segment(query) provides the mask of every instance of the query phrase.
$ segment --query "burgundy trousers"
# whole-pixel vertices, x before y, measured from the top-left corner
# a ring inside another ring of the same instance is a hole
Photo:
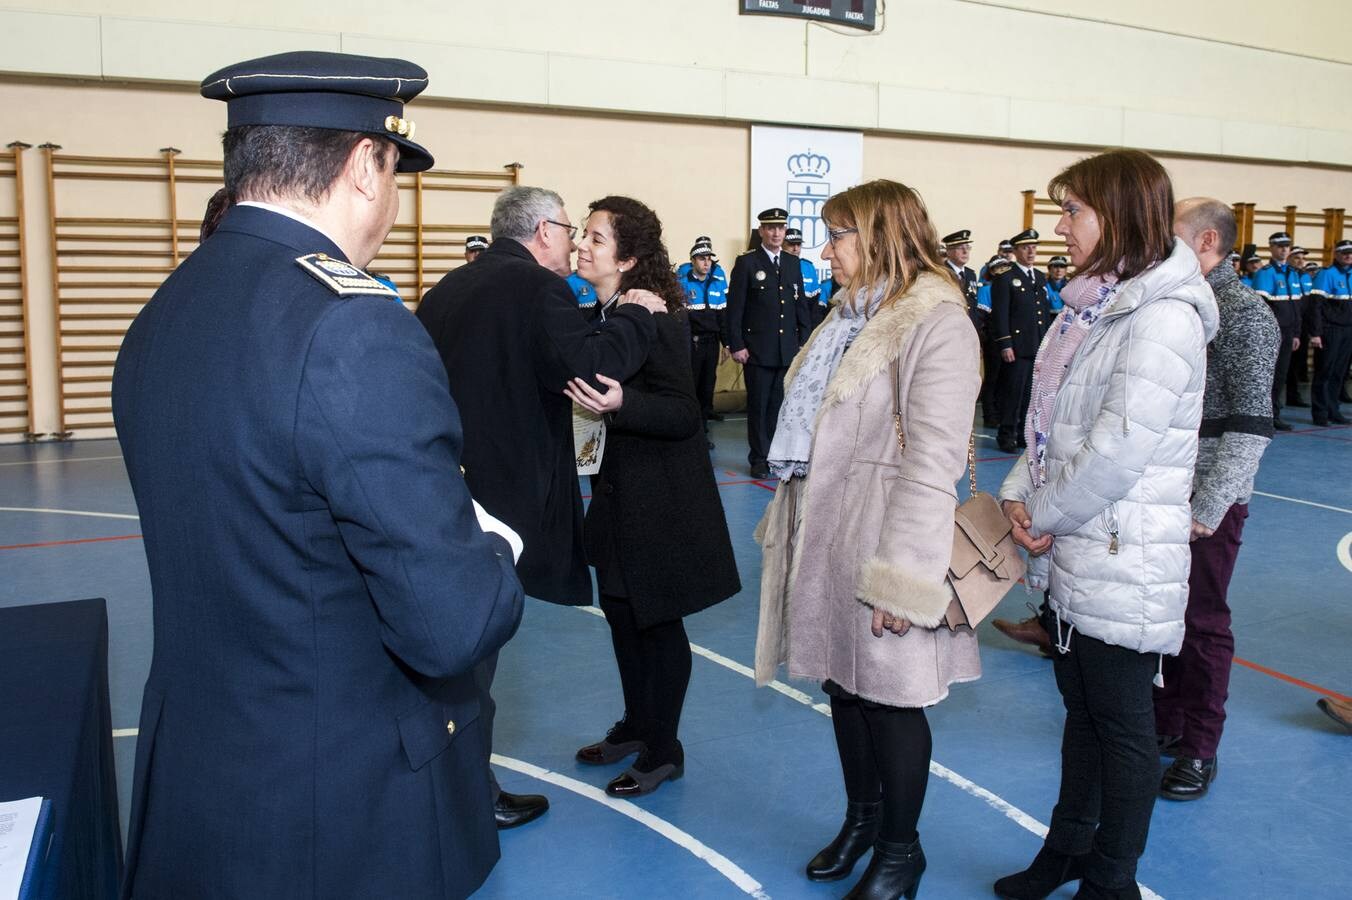
[[[1164,687],[1154,689],[1156,730],[1159,735],[1182,736],[1178,751],[1181,756],[1203,759],[1215,758],[1222,733],[1234,647],[1227,593],[1240,547],[1244,522],[1248,514],[1246,504],[1232,505],[1212,536],[1192,542],[1188,602],[1185,617],[1185,638],[1178,657],[1165,657],[1163,668]]]

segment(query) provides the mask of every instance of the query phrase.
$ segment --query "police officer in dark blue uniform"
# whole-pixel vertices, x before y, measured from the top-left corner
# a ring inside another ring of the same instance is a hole
[[[1277,320],[1280,331],[1278,358],[1274,375],[1273,393],[1274,429],[1288,432],[1293,427],[1279,416],[1286,393],[1287,376],[1293,353],[1301,348],[1301,330],[1303,315],[1304,274],[1286,263],[1292,243],[1289,233],[1282,231],[1271,234],[1269,241],[1270,261],[1252,275],[1253,288],[1268,304]]]
[[[942,240],[942,248],[948,266],[958,281],[967,303],[969,316],[979,332],[984,331],[985,314],[978,309],[976,299],[979,283],[977,275],[967,264],[970,258],[972,243],[970,230],[960,230],[945,236]]]
[[[1313,281],[1311,296],[1311,335],[1317,349],[1315,370],[1311,385],[1313,420],[1316,425],[1347,424],[1349,420],[1341,412],[1340,395],[1352,364],[1352,241],[1342,239],[1334,247],[1333,264],[1320,271]]]
[[[804,296],[807,302],[813,330],[823,321],[829,309],[830,296],[823,288],[816,265],[810,260],[802,257],[803,236],[800,229],[791,227],[786,229],[784,245],[789,252],[799,257],[802,274]]]
[[[783,397],[783,378],[793,358],[812,330],[812,319],[803,290],[800,259],[783,251],[788,213],[784,208],[770,208],[758,214],[761,248],[741,254],[734,264],[728,301],[726,342],[735,359],[744,366],[747,400],[749,459],[752,477],[764,478],[769,476],[767,458]]]
[[[462,432],[439,357],[421,324],[365,271],[399,212],[397,174],[431,167],[403,107],[427,85],[424,69],[401,60],[306,51],[231,65],[203,81],[202,95],[229,103],[224,141],[226,186],[235,201],[213,234],[172,273],[131,325],[116,362],[112,394],[115,423],[141,519],[153,595],[154,652],[140,713],[123,890],[124,897],[460,898],[481,885],[499,855],[473,666],[510,639],[521,617],[523,594],[513,566],[515,533],[477,514],[459,470]]]
[[[1025,446],[1024,426],[1029,399],[1033,364],[1043,336],[1052,321],[1047,304],[1045,274],[1034,268],[1039,235],[1035,229],[1028,229],[1010,239],[1015,255],[1014,263],[1009,270],[993,279],[991,292],[993,329],[1002,364],[997,388],[1000,422],[997,439],[1002,452],[1012,453]]]
[[[482,252],[488,248],[489,244],[487,237],[480,235],[470,235],[466,240],[464,254],[466,264],[474,262]]]
[[[686,298],[691,338],[691,362],[696,394],[706,423],[711,420],[721,421],[723,417],[712,408],[722,344],[728,285],[727,277],[718,262],[710,236],[699,236],[690,250],[690,261],[678,267],[676,274]]]

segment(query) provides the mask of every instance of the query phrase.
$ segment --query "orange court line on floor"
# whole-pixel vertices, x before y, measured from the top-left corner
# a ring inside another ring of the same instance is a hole
[[[132,534],[130,535],[114,536],[46,542],[0,546],[0,551],[9,550],[40,548],[101,542],[122,541],[142,538],[142,534]]]
[[[1352,696],[1348,696],[1286,674],[1239,657],[1235,655],[1233,662],[1274,678],[1325,696],[1331,697],[1345,702],[1352,703]]]

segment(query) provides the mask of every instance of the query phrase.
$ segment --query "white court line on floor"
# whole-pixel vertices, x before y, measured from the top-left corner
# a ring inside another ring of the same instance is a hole
[[[708,864],[744,892],[757,900],[771,900],[762,885],[733,862],[683,830],[628,801],[611,797],[601,789],[572,778],[514,758],[492,754],[490,760],[492,764],[556,785],[609,808],[645,826]],[[138,728],[113,729],[113,738],[137,737]]]
[[[1352,532],[1348,532],[1340,541],[1337,547],[1337,556],[1341,564],[1350,572],[1352,572]]]
[[[1253,495],[1290,502],[1294,503],[1343,513],[1352,514],[1352,509],[1346,508],[1275,494],[1254,490]]]
[[[123,458],[119,455],[114,456],[78,457],[51,459],[31,460],[27,460],[4,462],[0,462],[0,466],[43,465],[75,462],[96,461],[119,460]]]
[[[629,801],[611,797],[601,789],[564,775],[512,758],[492,754],[491,762],[495,765],[556,785],[609,808],[645,826],[708,864],[744,892],[757,900],[769,900],[769,896],[758,882],[733,862],[670,822],[654,815]]]
[[[90,511],[43,508],[32,508],[0,507],[0,512],[25,512],[66,515],[131,520],[139,520],[139,516],[131,514],[119,514]]]
[[[930,764],[931,773],[990,806],[1012,821],[1034,834],[1040,839],[1045,839],[1049,827],[997,795],[946,767],[932,760]],[[811,695],[776,680],[769,683],[768,687],[830,718],[831,712],[828,704],[813,701]],[[691,643],[692,652],[732,671],[754,680],[754,670],[736,661],[701,646]],[[1143,900],[1164,900],[1161,896],[1143,885],[1139,885]],[[573,607],[603,618],[605,613],[595,607]]]

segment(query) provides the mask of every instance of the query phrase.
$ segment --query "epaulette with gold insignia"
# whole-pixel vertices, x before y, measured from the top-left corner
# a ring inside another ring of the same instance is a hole
[[[371,294],[389,297],[398,297],[397,292],[374,278],[364,271],[344,261],[332,258],[323,253],[313,253],[296,258],[295,262],[305,271],[336,294],[342,296]]]
[[[1006,261],[1001,263],[997,263],[990,266],[988,270],[988,276],[992,278],[1000,276],[1010,271],[1013,267],[1013,263]]]

